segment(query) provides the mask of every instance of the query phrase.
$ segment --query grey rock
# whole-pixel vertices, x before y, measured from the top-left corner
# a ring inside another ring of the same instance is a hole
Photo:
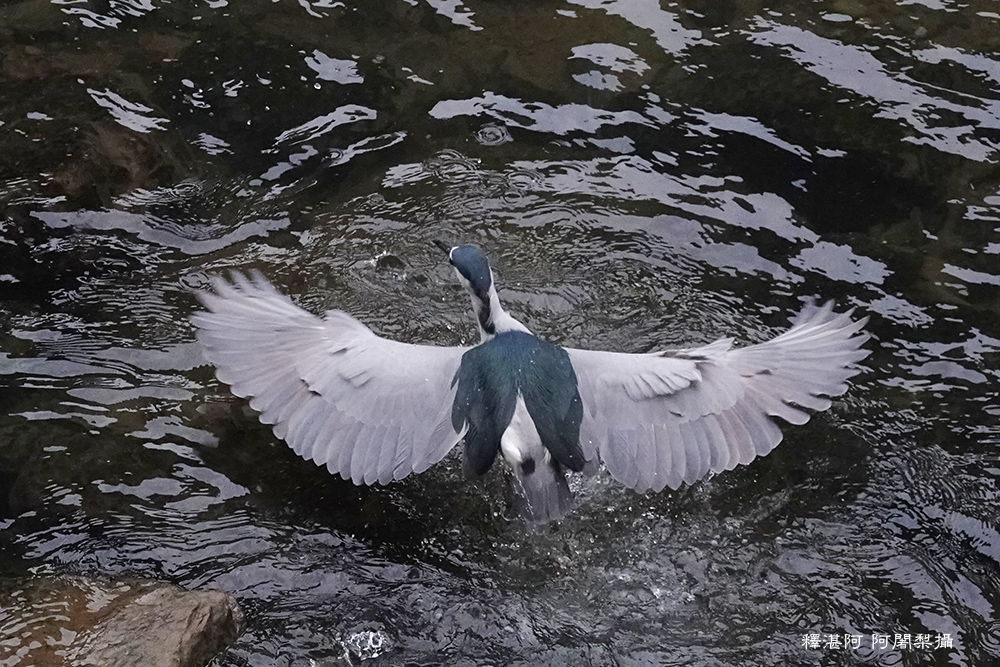
[[[0,594],[0,663],[6,666],[37,665],[59,665],[117,667],[202,667],[239,635],[244,617],[233,597],[221,591],[188,591],[164,582],[141,580],[105,582],[78,577],[41,577],[5,583]]]

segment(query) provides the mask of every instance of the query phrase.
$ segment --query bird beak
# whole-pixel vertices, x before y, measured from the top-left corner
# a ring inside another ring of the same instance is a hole
[[[436,239],[431,242],[446,253],[450,258],[450,252],[452,247],[440,240]]]

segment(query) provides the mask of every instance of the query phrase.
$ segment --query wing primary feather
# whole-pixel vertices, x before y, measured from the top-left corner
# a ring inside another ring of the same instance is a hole
[[[356,441],[363,427],[362,423],[355,420],[349,420],[337,435],[336,440],[331,442],[330,450],[327,456],[327,468],[332,473],[337,474],[346,480],[350,480],[350,471],[349,464],[351,454],[355,446]]]
[[[680,425],[677,421],[667,421],[656,425],[663,438],[660,442],[659,460],[661,463],[659,468],[660,478],[653,490],[660,491],[666,486],[676,489],[681,485],[681,476],[677,473],[676,458],[676,451],[677,443],[681,440]]]
[[[374,484],[379,480],[382,467],[385,460],[391,460],[400,441],[400,432],[403,425],[398,421],[385,424],[385,430],[376,449],[372,452],[365,464],[364,482],[369,485]]]
[[[406,429],[398,429],[396,447],[388,447],[384,448],[379,461],[379,466],[376,472],[376,478],[379,484],[386,485],[392,481],[400,452],[413,448],[414,433]]]
[[[698,439],[690,436],[690,434],[684,434],[683,440],[686,456],[686,469],[685,480],[689,482],[699,479],[707,473],[709,466],[709,457],[708,452],[703,450],[700,446]]]
[[[647,460],[640,467],[640,473],[642,477],[642,489],[640,492],[644,493],[654,486],[658,479],[661,454],[661,450],[657,438],[657,430],[655,420],[642,424],[642,437],[648,444],[646,445],[648,449]]]
[[[336,439],[343,428],[343,415],[335,409],[330,409],[323,415],[322,424],[308,450],[299,454],[319,465],[325,465],[329,459],[336,446]]]

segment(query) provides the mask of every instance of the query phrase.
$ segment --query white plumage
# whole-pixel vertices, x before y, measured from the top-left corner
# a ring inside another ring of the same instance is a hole
[[[448,253],[473,300],[483,340],[477,347],[443,347],[402,343],[380,337],[345,312],[329,311],[323,320],[297,307],[257,273],[250,280],[236,273],[232,283],[215,277],[214,292],[198,294],[207,310],[192,317],[207,358],[236,395],[250,399],[250,404],[297,453],[358,484],[386,483],[429,468],[465,438],[467,455],[487,468],[500,450],[514,472],[514,488],[529,519],[560,517],[570,505],[563,469],[582,470],[601,460],[615,480],[640,492],[690,484],[712,472],[726,471],[770,452],[783,438],[774,417],[797,425],[807,422],[810,410],[824,410],[847,389],[846,380],[858,371],[852,365],[866,357],[864,321],[833,313],[832,306],[806,306],[786,332],[764,343],[734,349],[729,338],[704,346],[641,354],[564,349],[540,341],[501,308],[486,259],[472,246],[459,246]],[[523,350],[526,342],[530,348],[523,361],[510,350]],[[552,368],[528,367],[536,362]]]

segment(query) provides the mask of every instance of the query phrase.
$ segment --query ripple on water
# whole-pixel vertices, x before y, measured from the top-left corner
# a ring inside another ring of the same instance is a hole
[[[971,637],[972,641],[975,641],[985,656],[996,660],[1000,660],[1000,621],[994,620],[984,622],[975,630]]]
[[[513,141],[507,129],[504,125],[494,123],[490,123],[483,126],[475,133],[475,137],[478,142],[485,146],[496,146]]]

